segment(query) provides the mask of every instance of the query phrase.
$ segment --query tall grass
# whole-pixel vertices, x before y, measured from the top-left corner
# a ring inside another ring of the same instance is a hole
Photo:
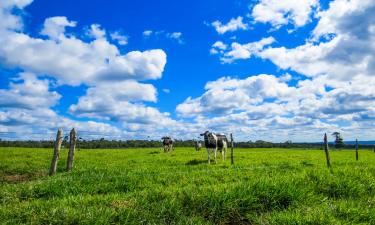
[[[222,162],[219,154],[217,164],[208,165],[206,161],[207,153],[203,151],[197,152],[192,148],[179,148],[171,153],[164,153],[159,149],[99,150],[81,150],[76,152],[73,172],[64,172],[66,163],[67,150],[62,150],[57,175],[50,177],[46,176],[52,155],[52,149],[0,148],[0,224],[7,224],[375,224],[375,154],[370,151],[361,150],[360,162],[355,162],[355,151],[335,151],[331,153],[332,169],[327,169],[323,151],[319,150],[251,149],[236,149],[235,165],[230,165],[230,160]]]

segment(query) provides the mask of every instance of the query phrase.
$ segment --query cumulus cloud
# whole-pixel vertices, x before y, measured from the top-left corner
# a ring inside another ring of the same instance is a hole
[[[22,73],[9,84],[9,89],[0,89],[0,130],[7,138],[22,139],[52,139],[57,129],[62,128],[67,131],[74,127],[78,128],[79,132],[85,131],[85,134],[79,135],[89,139],[95,138],[92,133],[103,135],[112,135],[116,139],[125,136],[119,129],[105,123],[90,121],[75,121],[60,115],[50,108],[56,105],[61,97],[61,95],[55,91],[51,91],[50,81],[38,79],[34,74],[26,73]]]
[[[122,56],[116,46],[103,39],[96,39],[90,43],[86,43],[74,37],[60,37],[60,41],[33,38],[23,33],[7,32],[0,37],[0,58],[7,66],[24,68],[25,70],[41,74],[47,74],[56,78],[61,84],[78,85],[82,83],[91,84],[95,83],[99,80],[118,80],[135,79],[140,80],[153,79],[157,79],[161,77],[166,61],[166,55],[163,50],[133,51]]]
[[[243,17],[239,16],[236,18],[232,18],[228,23],[224,24],[221,23],[223,22],[218,21],[218,20],[211,23],[211,26],[214,27],[217,32],[217,33],[222,34],[239,30],[246,30],[249,28],[247,24],[245,23],[243,23]]]
[[[212,46],[210,50],[210,53],[213,54],[219,54],[219,53],[223,54],[225,50],[226,50],[228,46],[221,41],[216,41]]]
[[[50,17],[52,18],[47,18],[44,23],[43,30],[42,28],[41,34],[45,35],[52,39],[59,39],[64,37],[65,35],[65,27],[74,27],[76,26],[76,22],[72,21],[68,21],[66,17]]]
[[[77,23],[69,20],[63,16],[47,18],[44,23],[41,34],[45,35],[45,39],[33,37],[22,32],[22,18],[11,13],[14,7],[23,8],[32,1],[8,1],[5,5],[0,6],[0,12],[4,18],[9,18],[0,21],[0,60],[2,64],[12,68],[19,68],[37,74],[46,74],[57,79],[60,84],[78,85],[83,84],[92,85],[99,81],[110,80],[120,81],[130,79],[137,80],[158,79],[161,77],[166,61],[166,55],[164,51],[159,49],[143,51],[134,51],[124,54],[122,54],[116,45],[110,43],[106,37],[106,31],[97,24],[91,24],[88,34],[95,40],[87,41],[80,39],[72,34],[66,36],[65,27],[75,27]],[[124,38],[117,33],[112,33],[112,39],[124,44]]]
[[[88,35],[93,38],[98,39],[100,39],[105,38],[106,34],[106,31],[104,29],[103,30],[99,24],[93,24],[90,27],[89,31],[88,29]]]
[[[251,15],[255,22],[270,23],[273,27],[278,28],[283,25],[286,25],[290,23],[297,27],[303,26],[311,21],[311,16],[316,8],[320,5],[318,0],[285,0],[281,1],[275,0],[262,0],[254,6],[252,10]]]
[[[293,71],[302,75],[295,85],[291,86],[287,83],[293,78],[282,76],[277,79],[287,91],[283,92],[273,92],[273,97],[266,99],[267,95],[250,94],[252,98],[259,101],[249,102],[236,79],[221,79],[206,85],[206,92],[198,98],[190,98],[178,106],[177,110],[182,116],[192,114],[196,117],[209,123],[216,122],[221,124],[222,128],[252,132],[265,135],[264,131],[283,130],[286,137],[303,139],[303,135],[314,136],[314,131],[331,130],[338,130],[348,138],[354,138],[356,134],[364,137],[371,138],[367,130],[374,126],[375,93],[373,89],[375,82],[374,40],[375,25],[375,5],[374,1],[344,0],[334,0],[329,5],[328,9],[317,14],[318,22],[304,44],[294,47],[281,47],[268,46],[250,54],[242,49],[243,44],[233,43],[236,54],[231,54],[231,60],[248,59],[251,55],[269,60],[286,72]],[[213,99],[210,95],[217,88],[224,99],[231,94],[230,100],[231,104],[225,110],[217,111],[222,113],[213,117],[208,114],[211,109],[215,110],[215,105],[203,99],[207,96]],[[276,26],[297,22],[281,17],[276,22],[272,19],[267,21]],[[227,49],[219,53],[222,58],[231,51]],[[275,90],[274,84],[266,89]],[[237,118],[241,123],[236,123],[232,118]],[[244,83],[248,78],[239,82]],[[251,90],[260,90],[255,87]],[[257,123],[252,123],[254,118]],[[278,7],[276,3],[273,7]]]
[[[259,54],[263,50],[268,46],[275,42],[275,39],[272,37],[267,37],[269,38],[264,38],[259,41],[255,42],[251,42],[246,44],[242,44],[235,42],[234,41],[231,45],[229,50],[227,46],[227,45],[219,41],[213,44],[213,45],[210,51],[211,54],[219,54],[220,52],[220,60],[224,63],[231,63],[235,61],[235,60],[244,59],[248,59],[255,55]]]
[[[209,82],[205,85],[206,92],[200,97],[193,99],[190,97],[183,103],[177,106],[176,111],[184,116],[188,116],[211,113],[218,114],[223,114],[231,113],[234,111],[243,110],[247,109],[249,105],[257,105],[264,102],[268,99],[277,98],[280,100],[291,96],[294,92],[294,88],[289,86],[272,75],[264,75],[252,76],[242,80],[225,77],[219,79],[215,81]]]
[[[373,120],[369,120],[369,116],[374,115],[375,104],[374,93],[369,85],[361,90],[359,80],[348,83],[343,81],[336,83],[337,87],[331,90],[327,89],[327,77],[323,76],[313,80],[299,80],[296,86],[288,84],[284,76],[277,77],[273,75],[264,75],[251,76],[244,79],[239,79],[224,77],[206,84],[204,93],[196,98],[189,97],[184,102],[177,106],[176,111],[183,117],[191,117],[199,124],[210,129],[237,133],[242,139],[246,133],[253,138],[260,137],[264,140],[266,136],[271,140],[285,140],[289,137],[298,140],[304,140],[308,134],[310,138],[316,138],[315,133],[330,130],[338,130],[344,133],[361,123],[361,129],[368,128],[375,124]]]
[[[15,108],[34,109],[42,107],[50,107],[56,105],[61,97],[61,95],[54,91],[49,90],[49,80],[38,80],[34,74],[26,73],[21,73],[15,81],[10,83],[10,89],[0,89],[0,107],[4,109],[5,108]]]
[[[313,37],[303,45],[292,48],[279,47],[275,48],[267,48],[258,55],[265,59],[269,59],[278,66],[283,69],[290,69],[311,77],[315,77],[323,75],[328,75],[331,80],[351,80],[355,77],[360,77],[367,79],[375,74],[375,58],[373,53],[375,52],[375,41],[373,28],[375,21],[375,3],[372,1],[348,1],[336,0],[331,3],[329,9],[320,13],[320,19],[317,25],[313,31]],[[333,34],[326,40],[319,42],[314,41],[322,37],[326,37]],[[330,23],[330,27],[325,25]]]
[[[27,129],[33,132],[46,132],[61,127],[65,128],[78,127],[78,130],[87,130],[104,135],[108,133],[113,133],[113,137],[129,137],[129,133],[125,134],[118,127],[122,127],[128,131],[147,127],[151,129],[157,126],[161,129],[177,122],[169,118],[169,114],[160,112],[157,108],[145,106],[144,101],[157,102],[157,91],[153,85],[139,82],[147,80],[161,78],[166,62],[166,53],[160,49],[122,53],[117,46],[109,41],[107,37],[118,44],[123,46],[127,41],[127,37],[118,32],[110,32],[108,36],[106,30],[98,24],[92,24],[86,33],[92,40],[81,39],[73,33],[76,23],[63,16],[47,18],[44,23],[40,33],[43,37],[33,37],[23,31],[22,16],[12,14],[14,8],[22,9],[33,1],[20,1],[6,1],[0,7],[0,15],[5,19],[0,21],[0,63],[7,67],[27,71],[27,73],[21,73],[18,79],[10,83],[9,88],[0,90],[0,129],[9,132],[19,132],[23,129]],[[64,84],[73,86],[83,84],[88,87],[85,95],[80,97],[78,102],[70,107],[70,113],[89,121],[74,121],[58,114],[51,108],[58,104],[61,97],[56,91],[51,90],[50,81],[46,79],[39,79],[38,74],[49,78],[56,79],[56,86]],[[170,34],[170,38],[180,39],[182,34],[177,32]],[[116,126],[111,126],[107,121],[117,120]],[[88,118],[94,118],[101,122],[93,122]],[[73,31],[66,33],[68,27]]]
[[[13,30],[21,30],[23,27],[22,19],[19,17],[10,13],[13,9],[17,8],[18,9],[22,9],[26,6],[30,4],[33,0],[16,0],[18,1],[12,0],[5,0],[1,2],[0,9],[0,19],[1,17],[0,26],[0,30],[4,30],[8,29]]]
[[[92,118],[120,123],[124,128],[131,132],[140,132],[145,131],[149,132],[149,135],[155,134],[156,131],[167,130],[172,126],[181,126],[178,122],[170,118],[169,113],[164,113],[153,107],[147,106],[141,102],[147,101],[152,102],[157,102],[157,93],[155,87],[149,84],[144,84],[133,81],[127,81],[115,84],[102,84],[98,86],[89,88],[85,96],[80,97],[77,104],[72,105],[69,110],[71,114],[79,117]]]

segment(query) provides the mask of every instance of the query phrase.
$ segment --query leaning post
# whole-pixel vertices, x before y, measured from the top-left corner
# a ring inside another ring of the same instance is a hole
[[[62,135],[62,129],[58,129],[58,131],[56,137],[54,148],[53,158],[52,159],[50,168],[49,172],[49,176],[51,176],[55,174],[56,173],[58,158],[59,160],[59,155],[63,138]]]
[[[327,138],[327,134],[325,132],[324,139],[324,147],[326,159],[327,165],[329,167],[331,167],[330,156],[328,142]]]
[[[231,132],[230,136],[231,140],[231,163],[233,166],[234,162],[234,151],[233,136]]]
[[[356,151],[356,161],[360,160],[359,159],[358,146],[358,139],[356,139],[356,143],[355,147]]]
[[[67,162],[67,166],[66,170],[69,171],[71,171],[73,167],[74,156],[76,144],[77,137],[75,129],[73,128],[70,133],[70,140],[69,145],[70,145],[69,149]]]

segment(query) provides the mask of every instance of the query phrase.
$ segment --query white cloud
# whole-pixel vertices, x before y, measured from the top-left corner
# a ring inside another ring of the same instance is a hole
[[[9,84],[9,89],[0,89],[0,129],[7,138],[20,139],[47,139],[52,140],[55,133],[58,128],[63,128],[66,132],[73,127],[77,128],[79,132],[83,131],[87,132],[82,137],[93,139],[91,138],[96,138],[89,132],[97,133],[97,138],[111,134],[115,139],[125,136],[119,129],[105,123],[89,121],[74,121],[58,114],[50,108],[56,105],[62,96],[55,91],[50,91],[50,81],[38,79],[34,74],[26,73],[21,73],[14,81]]]
[[[318,13],[319,21],[317,25],[313,31],[313,35],[316,37],[324,36],[325,35],[335,33],[341,33],[347,31],[360,31],[359,29],[365,27],[369,27],[369,24],[373,24],[373,17],[371,14],[373,13],[374,1],[370,0],[335,0],[330,3],[328,10],[322,11]],[[366,18],[366,21],[360,21],[365,23],[359,26],[358,22],[364,18]]]
[[[4,109],[7,108],[17,108],[32,109],[50,107],[56,105],[61,97],[57,92],[53,91],[54,92],[49,91],[49,80],[38,80],[34,74],[26,73],[21,73],[15,82],[10,83],[9,89],[0,89],[0,107]]]
[[[127,45],[128,43],[128,38],[129,40],[128,36],[126,36],[122,34],[118,31],[117,31],[110,33],[110,35],[112,39],[112,40],[117,41],[118,44],[121,45]]]
[[[287,83],[292,79],[290,75],[284,75],[277,79],[277,84],[267,81],[268,86],[264,86],[266,90],[273,90],[268,94],[257,94],[253,92],[247,96],[239,84],[243,84],[248,78],[243,80],[233,79],[220,79],[206,85],[206,92],[198,98],[190,98],[178,106],[177,111],[183,116],[193,115],[200,121],[206,121],[207,124],[218,123],[215,128],[222,129],[231,129],[243,132],[261,134],[267,136],[266,132],[270,133],[270,140],[283,136],[290,139],[306,139],[306,136],[318,138],[314,132],[331,131],[341,131],[347,139],[360,136],[364,138],[373,138],[368,130],[375,125],[375,92],[373,88],[375,84],[375,60],[374,55],[375,49],[374,40],[375,28],[375,2],[371,1],[348,0],[336,0],[331,2],[328,9],[318,13],[318,25],[313,29],[311,38],[307,39],[305,44],[294,47],[275,47],[271,46],[260,48],[256,51],[249,51],[245,48],[246,44],[233,43],[231,49],[220,52],[222,59],[230,54],[229,60],[249,59],[252,55],[270,60],[281,69],[286,71],[290,70],[295,71],[302,75],[295,86],[291,86]],[[275,27],[292,22],[297,26],[304,24],[281,16],[279,20],[269,20]],[[251,87],[250,90],[257,90],[257,93],[262,93],[262,89]],[[230,104],[225,104],[229,95]],[[220,99],[219,94],[225,103],[215,99]],[[210,111],[217,113],[214,117]],[[204,100],[209,97],[211,101]],[[219,106],[214,105],[216,101]],[[216,96],[211,95],[216,92]]]
[[[167,32],[163,30],[159,31],[157,31],[147,30],[143,32],[144,39],[145,38],[149,38],[152,36],[156,37],[157,38],[165,38],[177,41],[180,44],[184,44],[184,42],[182,36],[183,35],[182,32]]]
[[[225,44],[221,41],[216,41],[212,46],[210,50],[210,53],[213,54],[219,54],[219,53],[223,54],[225,52],[223,51],[227,49],[227,45]]]
[[[21,33],[7,33],[0,37],[0,56],[7,66],[15,67],[19,67],[35,73],[47,74],[56,78],[62,84],[78,85],[82,83],[90,84],[95,83],[99,80],[117,80],[136,79],[140,80],[151,79],[157,79],[161,77],[166,61],[166,55],[163,50],[151,50],[142,52],[138,51],[132,51],[122,56],[116,46],[112,45],[104,39],[97,39],[89,43],[86,43],[74,37],[62,37],[59,41],[47,40],[33,38]]]
[[[176,111],[183,116],[192,116],[202,114],[226,114],[241,110],[246,110],[251,105],[258,105],[268,99],[277,98],[281,100],[285,98],[289,98],[295,93],[295,89],[282,82],[274,76],[270,75],[260,75],[256,76],[252,76],[242,80],[225,77],[212,82],[208,82],[205,87],[206,91],[201,97],[194,99],[190,97],[183,103],[177,106]]]
[[[76,26],[76,22],[72,21],[68,21],[66,17],[50,17],[52,18],[47,18],[44,23],[43,30],[42,28],[41,34],[45,35],[52,39],[57,39],[64,38],[65,36],[65,27],[74,27]]]
[[[26,6],[30,4],[33,0],[16,0],[18,1],[12,0],[3,0],[2,2],[1,0],[0,11],[0,19],[1,17],[0,26],[0,30],[6,29],[17,30],[21,30],[23,27],[22,19],[19,17],[10,13],[14,8],[22,9]]]
[[[106,35],[106,31],[104,29],[103,30],[99,24],[92,24],[90,27],[89,32],[88,30],[88,35],[92,37],[93,38],[97,39],[101,39],[105,38]]]
[[[375,116],[375,94],[372,89],[373,85],[365,85],[363,80],[354,80],[350,82],[341,81],[331,90],[327,91],[327,77],[323,76],[313,80],[300,80],[295,87],[287,84],[284,76],[278,77],[271,75],[259,75],[241,79],[237,79],[226,77],[207,83],[205,87],[206,91],[200,97],[187,99],[181,104],[177,106],[176,111],[183,117],[191,117],[203,127],[218,131],[232,132],[238,135],[237,137],[242,139],[252,137],[252,139],[285,140],[290,139],[306,141],[307,136],[311,140],[319,140],[321,133],[339,130],[347,137],[352,137],[353,133],[359,134],[361,130],[375,125],[371,115]],[[350,129],[356,130],[350,134]]]
[[[264,38],[259,41],[255,42],[251,42],[246,44],[242,44],[235,42],[232,43],[230,49],[228,49],[226,45],[221,42],[217,42],[212,46],[211,51],[210,49],[211,54],[216,54],[220,53],[220,58],[223,63],[231,63],[236,60],[243,59],[248,59],[262,51],[265,47],[270,45],[276,41],[273,37],[267,37],[269,38]]]
[[[109,96],[107,99],[96,96],[95,93],[85,96],[80,98],[78,104],[70,106],[70,110],[73,115],[82,117],[95,118],[105,120],[118,122],[127,128],[133,128],[137,127],[137,130],[148,129],[154,127],[154,130],[159,129],[165,129],[172,125],[176,124],[175,120],[170,119],[168,113],[163,113],[155,108],[146,106],[140,103],[132,103],[128,101],[117,101],[115,96]]]
[[[145,52],[135,51],[124,54],[120,53],[119,49],[114,45],[108,42],[106,38],[106,32],[97,24],[91,25],[90,34],[95,40],[87,42],[78,38],[71,33],[68,37],[64,32],[66,26],[74,27],[77,22],[70,21],[65,17],[54,17],[46,19],[41,33],[49,37],[45,39],[32,37],[18,30],[22,28],[21,18],[12,14],[12,7],[7,8],[0,7],[1,13],[16,20],[17,24],[9,25],[8,21],[4,20],[0,21],[0,58],[2,63],[9,67],[18,68],[37,74],[44,74],[56,78],[60,84],[78,85],[83,83],[90,85],[107,80],[114,81],[121,81],[130,79],[137,80],[157,79],[161,77],[166,61],[166,55],[164,51],[159,49],[144,51]],[[26,2],[19,5],[25,6]],[[5,28],[15,28],[13,29],[3,29]]]
[[[212,25],[219,34],[223,34],[227,32],[231,32],[239,30],[246,30],[248,29],[248,25],[244,23],[243,22],[243,17],[239,16],[236,19],[232,18],[227,24],[223,24],[219,21],[215,21],[210,24]]]
[[[277,28],[283,25],[286,25],[290,23],[297,27],[303,26],[311,21],[311,16],[313,13],[315,7],[316,9],[319,5],[319,0],[285,0],[281,1],[277,0],[262,0],[254,6],[252,10],[251,15],[256,22],[269,23],[273,26]]]
[[[182,33],[180,32],[173,32],[171,33],[167,33],[166,35],[168,38],[176,40],[179,44],[183,44],[184,43],[182,39]]]
[[[88,34],[93,40],[87,41],[76,36],[72,33],[66,34],[65,27],[75,27],[77,22],[69,21],[65,16],[47,18],[41,31],[43,38],[37,38],[23,32],[22,17],[13,14],[13,8],[17,7],[21,9],[32,1],[10,1],[4,5],[0,6],[0,14],[9,20],[0,20],[0,61],[5,66],[30,72],[21,74],[20,81],[11,82],[9,89],[0,90],[1,97],[0,124],[0,130],[22,133],[23,129],[43,133],[62,127],[69,129],[74,126],[79,130],[93,130],[99,133],[99,137],[108,133],[113,133],[112,137],[129,137],[133,135],[129,129],[145,129],[159,131],[177,122],[169,118],[169,114],[160,112],[156,108],[145,106],[144,101],[157,102],[157,91],[153,85],[140,83],[139,80],[160,79],[166,63],[166,55],[164,51],[159,49],[121,53],[117,46],[108,42],[106,31],[97,24],[91,25]],[[76,121],[57,114],[52,107],[57,105],[61,96],[56,92],[50,90],[50,84],[48,80],[41,80],[37,78],[38,74],[57,79],[57,86],[64,84],[73,85],[85,84],[88,88],[86,95],[80,97],[78,103],[70,107],[71,113],[80,117],[84,116],[104,121],[100,122],[87,121],[83,122]],[[112,32],[109,36],[120,45],[125,44],[126,38],[118,32]],[[181,38],[181,33],[172,33],[170,38]],[[108,120],[117,120],[116,127],[108,124]],[[118,127],[126,128],[127,134],[120,131]]]
[[[143,36],[148,37],[152,35],[153,31],[151,30],[146,30],[143,32]]]
[[[358,0],[347,1],[337,0],[330,3],[330,9],[319,13],[320,19],[317,26],[313,31],[313,37],[303,45],[288,49],[284,47],[272,48],[267,48],[258,55],[265,59],[269,59],[283,69],[290,69],[311,77],[315,77],[327,74],[332,82],[336,80],[352,80],[356,77],[361,77],[367,80],[375,74],[375,58],[374,54],[375,50],[375,37],[371,30],[375,23],[375,2],[371,1],[356,1]],[[316,39],[330,35],[328,39],[323,42],[316,43]]]

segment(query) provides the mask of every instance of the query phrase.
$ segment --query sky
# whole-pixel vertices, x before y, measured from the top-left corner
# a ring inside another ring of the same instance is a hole
[[[375,0],[241,0],[227,1],[163,0],[157,1],[145,0],[133,1],[123,0],[93,1],[77,0],[0,0],[0,139],[53,139],[59,127],[66,133],[75,126],[80,137],[87,139],[157,139],[168,134],[176,139],[198,139],[200,134],[207,130],[225,134],[233,133],[235,140],[247,141],[252,140],[307,142],[321,141],[324,133],[340,132],[345,140],[375,140]]]

